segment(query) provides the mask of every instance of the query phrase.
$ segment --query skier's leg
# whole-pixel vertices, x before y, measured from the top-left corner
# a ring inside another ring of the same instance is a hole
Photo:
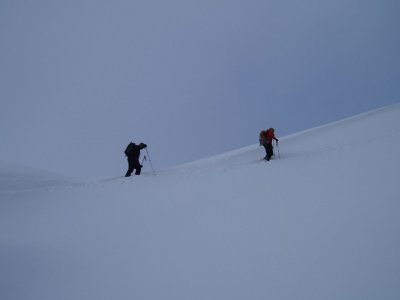
[[[125,177],[130,177],[134,169],[134,162],[133,160],[128,158],[128,165],[129,163],[128,169],[126,173]]]
[[[266,148],[267,154],[266,158],[268,162],[270,160],[273,155],[273,148],[272,144],[267,144]]]
[[[268,151],[267,146],[266,144],[263,144],[263,146],[265,150],[266,155],[265,155],[264,159],[267,159],[268,155]]]
[[[136,171],[135,170],[135,175],[140,175],[141,171],[142,165],[141,166],[138,159],[135,159],[134,164],[134,168]]]

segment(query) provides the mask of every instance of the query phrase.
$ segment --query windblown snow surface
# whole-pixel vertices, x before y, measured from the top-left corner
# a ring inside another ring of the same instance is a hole
[[[396,105],[288,136],[280,138],[280,160],[277,154],[271,162],[262,161],[264,150],[257,145],[165,170],[153,176],[147,164],[143,176],[92,181],[79,183],[46,173],[0,164],[0,299],[42,300],[113,299],[186,299],[308,299],[400,299],[400,105]]]

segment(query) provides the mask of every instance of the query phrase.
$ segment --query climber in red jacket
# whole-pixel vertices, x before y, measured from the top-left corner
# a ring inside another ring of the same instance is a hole
[[[274,128],[269,128],[269,129],[265,131],[262,131],[261,130],[259,142],[260,140],[260,145],[264,146],[264,147],[266,151],[266,156],[263,158],[266,159],[268,162],[274,154],[273,151],[273,147],[272,143],[274,139],[278,144],[278,140],[275,136],[274,132],[275,132]]]

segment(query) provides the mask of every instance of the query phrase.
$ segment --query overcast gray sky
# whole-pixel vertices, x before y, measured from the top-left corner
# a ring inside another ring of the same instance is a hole
[[[257,143],[259,130],[272,126],[276,128],[278,137],[400,101],[400,2],[396,0],[196,0],[112,0],[67,0],[0,0],[0,160],[36,167],[75,177],[107,177],[123,175],[128,167],[122,152],[129,141],[148,143],[153,165],[159,169],[220,153]]]

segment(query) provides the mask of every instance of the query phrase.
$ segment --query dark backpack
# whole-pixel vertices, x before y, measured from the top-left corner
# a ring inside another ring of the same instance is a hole
[[[259,135],[259,139],[260,145],[262,145],[266,142],[267,138],[267,132],[264,130],[262,130]]]
[[[132,152],[134,148],[134,145],[131,141],[126,148],[124,152],[126,156],[129,156],[131,152]]]

